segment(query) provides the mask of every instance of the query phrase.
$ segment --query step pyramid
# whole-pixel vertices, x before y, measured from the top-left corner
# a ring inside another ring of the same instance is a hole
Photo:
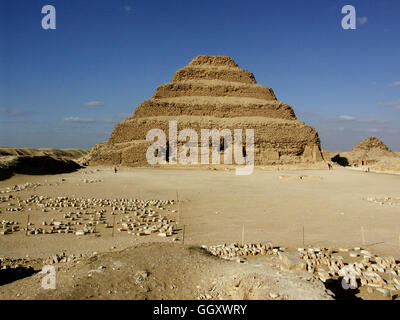
[[[146,152],[152,142],[146,141],[146,135],[149,130],[156,128],[163,129],[168,138],[169,130],[169,121],[177,121],[178,130],[193,129],[200,135],[201,129],[238,129],[254,129],[254,156],[256,165],[266,165],[322,161],[322,156],[320,142],[317,131],[297,119],[292,107],[282,102],[278,101],[272,89],[258,84],[253,74],[239,67],[232,58],[225,56],[214,56],[202,55],[195,58],[186,66],[177,71],[170,82],[159,86],[151,99],[141,103],[130,117],[116,125],[109,140],[93,147],[90,153],[89,165],[147,166]]]

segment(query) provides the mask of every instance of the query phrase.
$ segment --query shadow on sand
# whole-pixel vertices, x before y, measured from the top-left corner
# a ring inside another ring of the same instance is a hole
[[[21,174],[34,175],[40,175],[55,174],[68,173],[73,172],[83,167],[72,160],[68,160],[55,158],[48,156],[19,156],[8,163],[0,169],[0,181],[10,178],[15,173]]]
[[[332,279],[325,282],[325,287],[333,293],[335,294],[335,299],[338,300],[363,300],[355,295],[359,293],[359,289],[350,289],[352,288],[347,289],[347,290],[343,288],[341,284],[343,279],[341,276],[338,280],[334,280]]]
[[[36,271],[31,267],[18,267],[14,268],[4,269],[0,270],[0,286],[31,276],[40,271]]]
[[[331,157],[331,161],[336,163],[342,166],[349,166],[349,162],[347,158],[346,157],[342,157],[338,154],[332,158]]]

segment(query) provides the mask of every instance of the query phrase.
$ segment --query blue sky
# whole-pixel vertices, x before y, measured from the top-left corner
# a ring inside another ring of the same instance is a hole
[[[278,99],[293,106],[298,118],[317,129],[324,148],[332,150],[347,150],[368,136],[378,136],[392,149],[400,151],[400,1],[349,0],[345,1],[316,0],[290,1],[183,0],[153,1],[110,0],[0,0],[0,145],[18,147],[91,148],[94,144],[108,139],[114,125],[131,114],[139,103],[150,98],[158,86],[169,81],[177,69],[183,67],[194,57],[201,54],[232,56],[239,66],[254,73],[258,83],[273,88]],[[341,26],[341,7],[350,3],[357,9],[357,30],[344,30]],[[56,8],[56,30],[41,29],[42,7],[49,4]]]

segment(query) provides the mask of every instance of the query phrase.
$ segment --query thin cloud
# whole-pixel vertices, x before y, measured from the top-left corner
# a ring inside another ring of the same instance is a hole
[[[16,109],[4,108],[0,108],[0,114],[4,115],[13,116],[22,116],[36,114],[37,112],[30,110]]]
[[[390,122],[386,120],[368,119],[359,119],[353,116],[347,115],[339,115],[341,116],[330,118],[326,118],[322,119],[322,121],[327,122],[354,122],[370,124],[386,124]]]
[[[99,107],[104,106],[104,103],[100,101],[89,101],[83,104],[86,105],[84,106],[91,108],[95,108]]]
[[[367,23],[368,22],[368,18],[366,17],[359,17],[358,19],[357,17],[357,22],[361,25],[363,25]]]
[[[132,11],[132,7],[129,5],[124,5],[123,8],[125,11],[126,12],[131,12]]]
[[[383,102],[379,103],[378,102],[378,106],[385,107],[390,107],[394,108],[398,110],[400,110],[400,100],[396,100],[398,101],[392,101],[381,103]]]
[[[400,105],[400,100],[396,100],[398,101],[393,101],[382,103],[383,102],[377,104],[380,106],[390,106],[388,107],[393,106]]]
[[[358,120],[355,120],[362,123],[375,124],[386,124],[391,123],[387,120],[383,120],[371,119],[362,119]]]
[[[351,133],[364,132],[362,133],[371,132],[369,128],[364,129],[360,128],[352,128],[338,127],[334,127],[332,128],[322,128],[318,131],[324,132],[322,131],[333,132]],[[373,131],[376,132],[378,131]]]
[[[107,120],[98,120],[91,118],[84,118],[76,116],[72,116],[74,117],[65,117],[63,118],[63,122],[74,123],[85,123],[110,124],[114,124],[118,122],[114,120],[105,119]]]
[[[354,133],[382,133],[398,134],[400,131],[399,129],[387,128],[378,128],[374,127],[366,128],[358,128],[350,127],[352,128],[338,127],[335,127],[331,128],[322,128],[318,130],[322,132],[325,131],[337,132]]]
[[[72,117],[66,117],[62,120],[65,122],[80,123],[90,123],[95,121],[91,118]]]
[[[342,115],[336,118],[339,120],[344,121],[355,121],[356,119],[355,117],[346,115]]]
[[[396,81],[392,83],[391,86],[400,86],[400,81]]]
[[[398,129],[388,129],[387,132],[390,133],[396,134],[400,134],[400,130]]]
[[[343,122],[352,121],[356,121],[356,118],[352,116],[346,115],[339,115],[341,116],[331,118],[327,118],[321,119],[325,122]]]

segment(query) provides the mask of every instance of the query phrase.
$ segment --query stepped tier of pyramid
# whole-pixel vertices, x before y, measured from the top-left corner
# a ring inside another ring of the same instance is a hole
[[[357,145],[349,152],[341,152],[339,157],[344,157],[350,165],[371,165],[376,163],[381,160],[391,158],[398,158],[398,155],[391,150],[379,139],[375,137],[368,137]]]
[[[320,142],[317,131],[313,128],[296,119],[295,114],[292,107],[277,100],[273,89],[257,84],[253,74],[239,67],[232,58],[224,56],[211,56],[203,55],[195,58],[185,67],[177,71],[170,82],[159,86],[151,99],[143,102],[137,107],[132,116],[116,125],[109,140],[93,147],[90,154],[89,165],[109,165],[142,166],[147,165],[146,150],[153,143],[146,140],[146,135],[149,130],[157,128],[162,129],[168,137],[169,121],[177,120],[178,130],[187,129],[195,129],[199,137],[201,129],[238,129],[254,129],[254,156],[256,165],[314,162],[323,160],[321,150]]]

